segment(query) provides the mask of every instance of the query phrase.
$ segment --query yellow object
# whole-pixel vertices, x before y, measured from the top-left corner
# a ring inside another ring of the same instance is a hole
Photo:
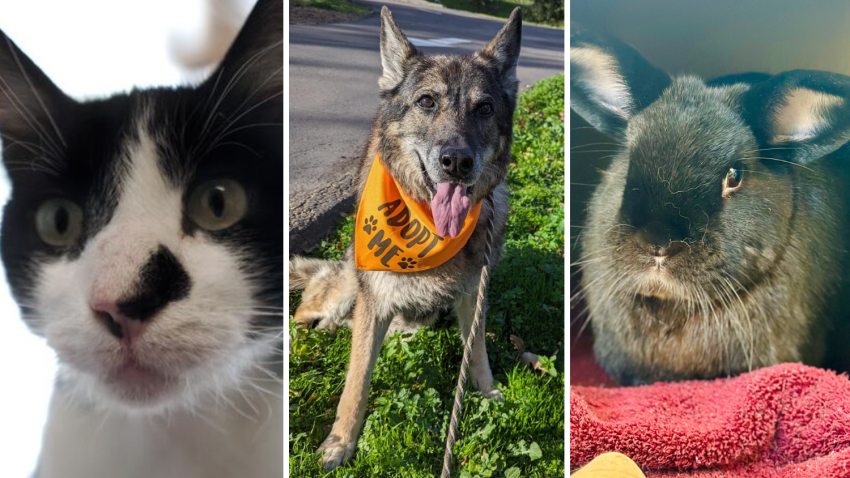
[[[574,478],[645,478],[645,476],[636,464],[630,458],[620,453],[610,452],[599,455],[586,465],[571,475]]]
[[[416,272],[438,267],[456,254],[468,241],[478,221],[482,205],[481,201],[472,206],[464,221],[460,234],[455,238],[438,236],[429,204],[413,200],[399,187],[396,181],[386,170],[378,154],[373,161],[362,198],[358,206],[354,240],[355,264],[358,269],[372,271]]]

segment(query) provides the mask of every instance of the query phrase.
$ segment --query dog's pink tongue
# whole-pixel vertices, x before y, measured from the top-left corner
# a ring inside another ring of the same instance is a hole
[[[466,217],[470,208],[470,200],[466,195],[466,186],[461,184],[449,183],[437,183],[437,191],[431,203],[431,208],[438,234],[445,237],[455,237],[459,235]]]

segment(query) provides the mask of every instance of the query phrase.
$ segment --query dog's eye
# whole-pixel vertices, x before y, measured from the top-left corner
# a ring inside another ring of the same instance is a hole
[[[66,247],[75,243],[82,233],[83,213],[80,207],[72,201],[64,199],[51,199],[44,202],[38,209],[36,213],[36,229],[43,242],[53,247]]]
[[[241,220],[247,212],[248,206],[247,194],[241,185],[232,180],[226,179],[207,181],[198,187],[189,195],[188,210],[188,215],[195,224],[208,231],[219,231],[231,227]]]
[[[743,181],[743,169],[742,171],[743,164],[739,162],[733,167],[728,170],[723,180],[722,197],[727,198],[732,194],[741,188]]]
[[[490,116],[493,112],[493,108],[492,104],[488,103],[483,103],[477,110],[479,115],[484,116]]]
[[[425,109],[431,109],[435,107],[435,102],[431,96],[427,95],[422,95],[417,102],[418,106]]]

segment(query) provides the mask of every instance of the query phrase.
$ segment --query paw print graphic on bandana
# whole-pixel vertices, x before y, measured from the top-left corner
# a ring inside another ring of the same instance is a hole
[[[402,268],[402,269],[415,268],[416,261],[413,261],[413,258],[402,258],[398,264],[398,266]]]
[[[365,224],[363,228],[363,229],[367,234],[371,234],[376,228],[378,221],[373,217],[375,216],[370,216],[370,217],[364,220]]]

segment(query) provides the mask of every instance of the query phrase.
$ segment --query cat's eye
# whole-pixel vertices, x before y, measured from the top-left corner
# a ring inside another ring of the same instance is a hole
[[[436,104],[434,100],[431,96],[427,95],[422,95],[417,102],[418,106],[424,109],[433,109]]]
[[[739,162],[733,167],[728,170],[723,180],[722,197],[727,198],[740,189],[743,182],[743,176],[742,163]]]
[[[478,107],[477,111],[480,116],[484,116],[485,117],[489,116],[493,114],[493,107],[491,103],[485,103]]]
[[[42,241],[50,246],[59,247],[66,247],[75,244],[82,233],[83,219],[82,209],[75,203],[66,199],[50,199],[43,203],[36,212],[35,223],[36,229]]]
[[[188,213],[191,220],[201,228],[210,231],[219,231],[231,227],[240,221],[246,215],[248,208],[248,200],[246,192],[240,184],[232,180],[226,179],[207,181],[198,186],[189,196]]]

